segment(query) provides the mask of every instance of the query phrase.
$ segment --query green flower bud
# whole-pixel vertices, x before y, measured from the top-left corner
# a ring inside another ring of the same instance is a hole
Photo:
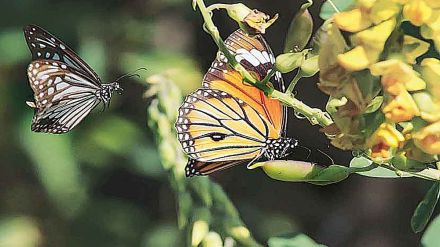
[[[399,153],[394,155],[394,156],[391,160],[391,165],[398,169],[402,171],[409,171],[422,170],[426,168],[426,164],[422,162],[416,160],[410,159],[407,157],[405,152],[401,152]]]
[[[223,6],[227,11],[228,15],[238,23],[241,29],[250,34],[255,34],[262,33],[264,34],[266,29],[276,21],[279,15],[276,15],[272,18],[268,15],[258,10],[254,9],[252,10],[245,5],[240,3],[237,4],[232,4]]]
[[[227,6],[226,9],[229,16],[230,17],[234,20],[239,23],[244,21],[244,19],[253,11],[245,5],[241,3],[237,3],[239,4],[232,4]]]
[[[299,67],[303,63],[304,59],[304,53],[302,52],[297,52],[295,53],[287,53],[277,56],[275,65],[276,65],[277,70],[281,72],[282,73],[286,73],[290,72]]]
[[[300,161],[286,160],[288,161],[280,160],[275,160],[273,161],[261,162],[251,165],[248,169],[254,169],[260,166],[266,174],[270,177],[277,180],[291,182],[307,182],[318,185],[324,185],[333,183],[338,182],[348,177],[348,168],[343,166],[333,165],[326,168],[310,162]]]
[[[423,119],[429,122],[435,122],[440,120],[440,102],[435,102],[433,98],[430,94],[425,91],[421,91],[423,92],[419,92],[412,94],[412,96],[419,109],[422,120]]]
[[[221,237],[218,233],[214,232],[209,232],[205,237],[203,240],[202,245],[204,247],[222,247],[223,245],[223,243]]]
[[[209,232],[209,226],[208,222],[201,220],[196,220],[193,225],[191,242],[192,246],[198,246]]]
[[[183,191],[179,193],[177,197],[178,207],[179,208],[178,213],[178,225],[180,229],[181,229],[187,225],[188,221],[188,214],[189,216],[193,206],[193,205],[190,193],[188,192]]]
[[[302,5],[300,9],[293,19],[289,27],[285,42],[284,53],[295,51],[301,51],[307,44],[312,34],[313,24],[313,20],[307,8],[313,4],[309,2]]]
[[[309,57],[308,58],[304,60],[300,67],[301,69],[301,73],[302,77],[310,77],[314,75],[319,71],[319,66],[318,64],[319,56],[317,55]]]

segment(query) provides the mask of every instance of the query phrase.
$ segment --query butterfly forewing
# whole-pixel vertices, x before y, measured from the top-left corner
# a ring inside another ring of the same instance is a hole
[[[220,52],[205,76],[203,82],[203,87],[220,90],[228,93],[248,103],[270,122],[273,127],[278,130],[278,136],[283,132],[285,123],[285,112],[287,108],[283,107],[278,100],[271,99],[265,96],[263,92],[257,88],[245,83],[241,75],[227,64],[227,58]],[[262,36],[258,35],[252,37],[247,35],[242,30],[237,30],[226,39],[225,43],[228,49],[243,66],[247,70],[253,74],[259,80],[263,80],[269,72],[273,69],[275,59],[272,51]],[[271,81],[275,89],[284,90],[284,84],[280,73],[276,72]]]
[[[30,50],[32,54],[32,60],[38,60],[43,59],[63,62],[71,70],[78,74],[81,74],[85,77],[92,83],[96,84],[97,86],[101,86],[101,81],[97,75],[90,66],[81,59],[76,53],[60,40],[46,31],[40,27],[33,25],[29,25],[24,28],[24,33],[26,41]]]

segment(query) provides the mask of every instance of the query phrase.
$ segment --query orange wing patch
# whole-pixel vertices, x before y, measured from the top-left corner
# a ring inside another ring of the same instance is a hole
[[[284,112],[284,108],[278,100],[271,99],[265,96],[263,92],[257,88],[246,84],[240,74],[228,65],[226,58],[220,51],[217,57],[206,74],[203,81],[203,87],[207,88],[216,89],[226,92],[244,101],[253,108],[270,122],[272,126],[269,136],[272,138],[279,138],[283,130]],[[273,67],[275,59],[273,54],[270,48],[261,35],[251,37],[247,35],[240,30],[237,30],[228,37],[225,41],[226,46],[231,53],[241,65],[259,80],[263,80]],[[275,88],[279,90],[284,90],[284,84],[278,71],[272,80]]]

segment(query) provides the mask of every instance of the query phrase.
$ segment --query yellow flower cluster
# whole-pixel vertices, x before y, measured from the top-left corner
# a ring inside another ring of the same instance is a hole
[[[344,103],[336,106],[334,112],[328,111],[335,119],[340,139],[336,143],[344,148],[363,146],[369,150],[370,157],[377,162],[386,162],[398,153],[422,162],[437,160],[440,153],[440,59],[426,57],[430,47],[429,43],[404,33],[401,29],[402,22],[409,22],[414,26],[420,27],[420,35],[426,39],[432,39],[438,51],[440,50],[440,0],[358,0],[353,9],[334,15],[333,24],[340,32],[350,32],[349,44],[345,44],[333,28],[328,30],[329,40],[340,45],[334,46],[333,57],[326,51],[322,52],[320,89],[332,96],[328,103],[336,102],[335,98]],[[366,115],[379,110],[379,122],[373,132],[366,131],[370,117]],[[379,90],[373,91],[377,78]],[[362,137],[362,133],[367,133],[366,136]],[[351,111],[351,115],[344,112]],[[421,59],[422,54],[425,58]]]

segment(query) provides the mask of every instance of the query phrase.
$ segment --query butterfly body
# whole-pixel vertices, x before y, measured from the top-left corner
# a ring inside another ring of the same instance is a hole
[[[43,29],[34,25],[30,25],[24,28],[24,34],[29,48],[32,54],[32,61],[28,67],[27,73],[30,85],[34,93],[35,102],[27,102],[27,104],[36,110],[32,122],[31,130],[37,132],[44,132],[56,134],[66,133],[79,124],[101,101],[107,108],[114,92],[121,92],[122,90],[117,81],[106,84],[101,83],[100,79],[90,66],[81,59],[76,53],[60,40]]]
[[[220,51],[203,79],[202,87],[186,97],[179,111],[177,120],[175,125],[182,148],[189,158],[185,171],[186,176],[205,175],[240,164],[249,164],[259,159],[280,159],[289,155],[298,144],[294,138],[285,137],[284,133],[286,121],[286,108],[277,100],[269,98],[257,88],[245,83],[241,75],[228,65],[228,60]],[[225,45],[238,62],[258,80],[262,81],[274,67],[275,58],[270,48],[261,35],[249,36],[240,30],[231,34],[225,41]],[[270,85],[279,90],[284,90],[284,85],[280,73],[276,72]]]

